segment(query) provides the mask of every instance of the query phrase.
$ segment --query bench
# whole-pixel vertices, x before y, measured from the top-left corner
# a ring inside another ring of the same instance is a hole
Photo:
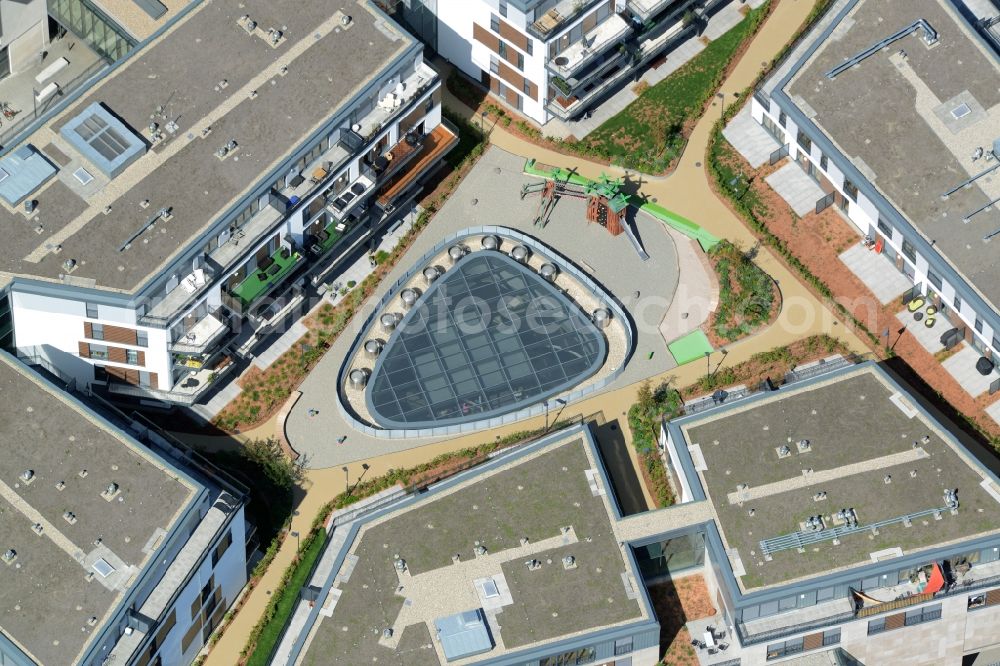
[[[39,74],[34,77],[38,85],[43,83],[54,76],[71,63],[64,57],[60,57],[42,70]]]

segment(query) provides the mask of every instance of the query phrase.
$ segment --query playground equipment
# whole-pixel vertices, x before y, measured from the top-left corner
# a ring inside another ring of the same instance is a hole
[[[648,260],[649,256],[642,247],[624,218],[629,205],[629,197],[621,191],[624,179],[612,179],[603,174],[599,181],[587,181],[583,183],[572,182],[568,179],[562,180],[553,178],[541,182],[525,184],[522,188],[520,195],[522,200],[530,194],[539,194],[540,198],[533,224],[541,228],[545,228],[557,200],[563,196],[583,199],[587,201],[586,216],[587,221],[599,224],[608,230],[614,236],[625,233],[643,261]]]

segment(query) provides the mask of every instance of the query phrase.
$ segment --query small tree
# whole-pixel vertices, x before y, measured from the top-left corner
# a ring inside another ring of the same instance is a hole
[[[289,489],[302,478],[302,467],[285,456],[280,444],[276,438],[270,437],[265,439],[255,439],[245,442],[241,451],[243,457],[260,467],[264,475],[276,486]]]

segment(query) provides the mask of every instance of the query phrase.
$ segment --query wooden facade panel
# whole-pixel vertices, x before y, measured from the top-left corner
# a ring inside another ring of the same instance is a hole
[[[905,624],[905,613],[900,613],[885,617],[885,630],[887,631],[897,629],[903,627]]]
[[[986,605],[993,605],[1000,604],[1000,589],[995,589],[990,591],[986,595]]]
[[[499,53],[499,47],[500,39],[485,28],[474,22],[473,27],[473,39],[487,46],[492,51],[495,53]]]
[[[124,348],[116,347],[108,347],[108,360],[117,363],[126,363],[126,353]]]
[[[499,35],[508,41],[523,52],[528,53],[528,45],[530,38],[505,21],[500,20],[499,25]]]
[[[85,342],[81,341],[78,344],[79,356],[82,358],[89,358],[90,356],[89,344]]]
[[[84,338],[92,338],[93,334],[92,323],[90,322],[83,322],[84,332]]]
[[[141,350],[137,352],[137,357],[138,365],[141,366],[145,366],[145,352]]]
[[[538,100],[538,89],[537,85],[524,77],[515,69],[503,62],[499,63],[499,71],[500,77],[510,84],[518,94],[525,94],[534,100]],[[524,89],[527,82],[527,93]]]
[[[111,343],[115,343],[133,345],[137,345],[137,334],[135,330],[116,326],[104,325],[104,340]]]
[[[811,634],[803,637],[803,651],[813,650],[823,646],[823,635],[822,631],[817,633]]]

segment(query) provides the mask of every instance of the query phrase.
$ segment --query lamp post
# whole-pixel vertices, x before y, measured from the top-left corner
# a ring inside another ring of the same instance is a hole
[[[343,465],[342,470],[345,474],[345,491],[349,494],[351,489],[350,487],[349,472],[349,468]]]
[[[549,403],[547,400],[542,402],[545,408],[545,431],[547,431],[549,426]]]
[[[482,111],[480,115],[481,121],[481,133],[484,139],[486,135],[485,132],[485,119],[487,115],[487,111]]]
[[[725,105],[725,96],[724,92],[719,92],[715,95],[720,101],[721,110],[720,113],[720,119],[724,117]]]
[[[706,359],[706,380],[711,380],[711,371],[710,360],[711,352],[705,350],[704,355]]]
[[[295,558],[297,559],[299,555],[300,551],[300,533],[297,531],[290,531],[290,535],[296,539],[296,551]]]

